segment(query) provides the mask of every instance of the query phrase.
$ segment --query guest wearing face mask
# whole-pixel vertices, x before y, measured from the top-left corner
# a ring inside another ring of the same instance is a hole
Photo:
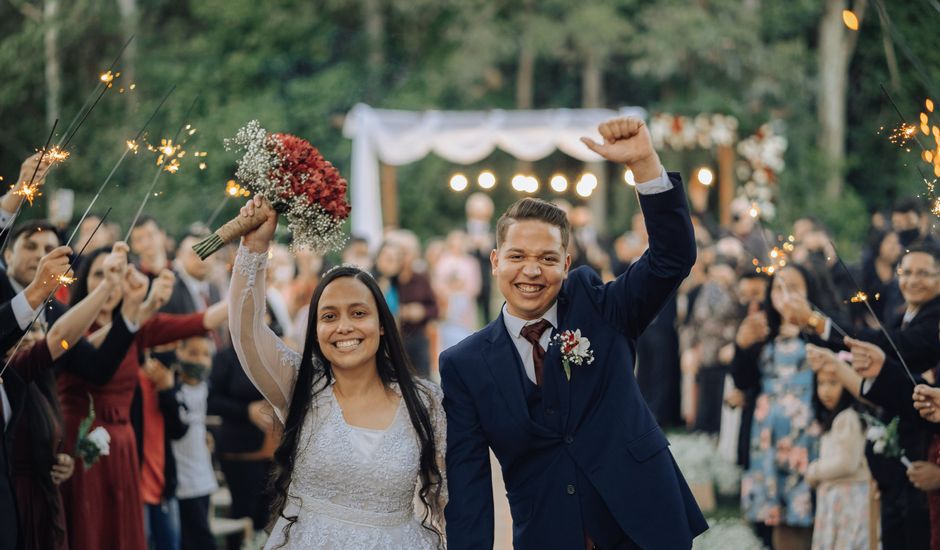
[[[920,200],[915,197],[907,197],[896,203],[891,212],[891,223],[894,230],[898,235],[902,247],[907,248],[915,244],[923,244],[936,247],[937,243],[931,235],[926,231],[923,223],[924,219],[924,207]]]
[[[209,497],[218,487],[213,469],[210,450],[207,443],[206,417],[209,389],[206,381],[212,361],[212,345],[208,337],[198,336],[182,340],[176,351],[175,369],[179,380],[177,398],[182,408],[181,415],[188,428],[185,434],[180,439],[172,441],[172,449],[176,460],[177,486],[176,494],[180,512],[182,549],[215,549],[215,543],[209,524]]]

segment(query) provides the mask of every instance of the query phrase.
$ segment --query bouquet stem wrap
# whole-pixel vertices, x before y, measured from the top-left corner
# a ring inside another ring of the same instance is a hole
[[[204,260],[228,244],[259,227],[266,221],[266,214],[260,209],[256,209],[251,217],[246,217],[239,215],[227,222],[209,236],[194,245],[193,249],[202,260]],[[279,213],[284,213],[283,205],[279,203],[273,207]]]

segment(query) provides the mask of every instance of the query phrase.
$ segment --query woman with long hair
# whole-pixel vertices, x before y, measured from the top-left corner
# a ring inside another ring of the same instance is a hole
[[[173,279],[167,271],[154,281],[142,306],[130,322],[139,327],[117,367],[107,372],[82,375],[66,371],[58,372],[58,392],[66,437],[65,452],[73,453],[78,425],[87,416],[92,398],[96,417],[92,427],[103,426],[110,435],[110,454],[102,457],[91,469],[76,468],[72,478],[61,487],[68,521],[69,546],[73,550],[81,550],[114,547],[133,550],[146,548],[142,502],[142,476],[135,435],[131,422],[131,406],[138,383],[144,349],[170,343],[214,329],[224,321],[227,308],[224,303],[214,305],[204,312],[185,315],[154,313],[168,300],[173,287]],[[124,308],[127,293],[148,293],[146,277],[131,266],[128,270],[128,286],[112,288],[100,309],[91,331],[109,323],[115,310]],[[96,291],[104,280],[105,250],[100,249],[89,254],[79,269],[70,300],[75,304]]]
[[[275,455],[273,529],[266,548],[372,549],[387,548],[431,549],[444,547],[443,511],[446,495],[443,464],[445,419],[440,388],[415,376],[406,357],[396,324],[381,291],[372,276],[356,267],[338,267],[325,274],[313,293],[302,355],[288,348],[264,323],[264,268],[278,215],[263,198],[255,197],[242,208],[242,216],[251,216],[257,208],[268,214],[264,225],[244,236],[235,261],[230,292],[230,323],[233,345],[249,376],[284,425],[284,435]],[[420,502],[419,511],[414,510],[415,494]]]
[[[772,532],[772,547],[778,549],[810,548],[814,513],[812,491],[805,476],[808,466],[816,457],[820,429],[814,414],[814,374],[807,360],[807,343],[819,340],[805,334],[793,320],[792,306],[794,302],[819,303],[818,287],[810,271],[797,264],[790,264],[773,275],[763,311],[751,313],[742,323],[736,338],[736,347],[731,369],[737,388],[758,391],[750,438],[750,463],[742,478],[741,492],[742,508],[747,520],[759,526],[768,526]]]

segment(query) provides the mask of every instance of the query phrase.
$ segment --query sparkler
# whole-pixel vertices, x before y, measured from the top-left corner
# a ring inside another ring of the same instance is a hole
[[[144,133],[156,115],[162,108],[166,101],[175,90],[174,84],[163,97],[155,109],[134,137],[133,139],[126,141],[126,146],[122,154],[106,178],[100,186],[96,193],[76,225],[66,244],[67,246],[71,244],[79,229],[82,223],[87,217],[89,213],[101,194],[125,159],[130,152],[137,153],[139,147],[138,141]]]
[[[212,227],[214,221],[221,212],[230,199],[238,197],[247,197],[251,195],[250,191],[242,187],[234,180],[229,180],[226,185],[224,198],[215,209],[210,216],[206,224],[207,227]]]
[[[43,160],[49,151],[49,145],[51,141],[58,123],[58,119],[55,119],[39,158],[33,173],[27,183],[24,183],[20,190],[13,192],[25,196],[29,201],[32,206],[32,200],[27,193],[31,193],[34,199],[38,190],[38,185],[34,188],[33,183]],[[12,232],[13,225],[22,208],[23,201],[20,201],[16,210],[4,229],[5,233],[2,242],[0,242],[0,256],[2,256],[8,241],[9,236]]]
[[[836,259],[848,276],[853,286],[859,290],[855,297],[859,300],[854,299],[851,301],[864,303],[866,307],[878,325],[882,333],[890,344],[901,363],[907,375],[916,387],[917,382],[896,345],[884,326],[870,305],[867,295],[861,291],[861,287],[857,282],[836,248],[834,243],[830,240]]]
[[[786,261],[788,253],[793,251],[795,238],[793,235],[789,235],[781,248],[771,246],[767,238],[760,214],[758,203],[751,198],[746,189],[742,187],[745,197],[752,203],[748,215],[755,219],[757,230],[765,247],[768,251],[768,255],[776,265],[762,266],[757,258],[752,259],[757,272],[772,275],[780,268],[786,267]],[[831,327],[844,337],[848,334],[827,314]],[[816,305],[807,298],[804,298],[813,311],[825,315]],[[785,281],[782,277],[780,280],[783,286],[785,294],[789,302],[790,291]]]
[[[111,88],[112,82],[121,73],[114,73],[113,70],[129,45],[136,38],[132,34],[124,44],[111,64],[99,78],[99,82],[95,89],[91,92],[82,107],[73,119],[57,146],[63,150],[67,147],[90,114],[94,109],[107,90]],[[87,110],[85,108],[91,101],[94,96],[94,101]]]
[[[63,285],[63,278],[74,281],[74,278],[69,277],[68,273],[72,271],[91,239],[89,238],[67,268],[65,272],[56,277],[57,284],[43,301],[37,309],[37,314],[32,320],[26,328],[23,335],[18,341],[12,352],[0,372],[0,380],[12,361],[20,347],[34,325],[38,321],[45,309],[47,304],[54,296],[59,287]],[[92,233],[92,236],[101,228],[111,211],[111,207],[106,211]],[[63,347],[68,350],[68,343],[63,341]]]
[[[127,242],[134,227],[141,215],[155,187],[164,171],[168,171],[158,160],[158,168],[146,193],[129,227],[126,235],[123,241]],[[185,120],[188,118],[200,96],[196,95],[183,118],[184,123],[181,125],[176,134],[169,142],[164,142],[164,146],[171,147],[173,142],[177,142],[180,135],[185,129],[191,128],[191,125],[185,124]],[[175,173],[176,169],[170,172]],[[190,134],[194,133],[195,128]]]
[[[923,160],[929,164],[933,161],[934,173],[935,177],[940,177],[940,128],[933,126],[930,132],[933,136],[937,147],[937,151],[932,151],[923,145],[920,140],[915,131],[913,139],[920,147],[923,155]],[[914,166],[927,187],[927,199],[934,202],[934,184],[936,180],[930,181],[919,165]],[[903,125],[912,126],[908,125],[903,114],[894,100],[882,83],[881,88],[884,95],[888,99],[895,111],[898,115]],[[940,199],[937,199],[930,211],[936,215],[940,216]],[[932,113],[934,109],[934,102],[929,98],[925,100],[925,109]],[[922,126],[926,126],[927,117],[927,113],[921,113]],[[922,127],[923,133],[928,134],[928,132]]]

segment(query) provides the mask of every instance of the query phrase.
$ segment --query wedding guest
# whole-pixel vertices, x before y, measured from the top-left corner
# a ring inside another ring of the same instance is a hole
[[[735,272],[730,262],[719,258],[707,271],[708,280],[704,284],[694,305],[688,329],[684,334],[686,340],[685,345],[694,350],[697,367],[697,394],[694,430],[710,433],[719,433],[725,374],[733,356],[733,343],[737,327],[739,310],[735,289]]]
[[[231,330],[233,343],[242,364],[286,428],[275,458],[278,466],[274,479],[273,527],[266,548],[443,548],[443,487],[444,417],[439,388],[412,375],[394,319],[374,278],[357,267],[338,267],[325,275],[315,291],[302,355],[288,348],[263,323],[266,255],[277,224],[277,213],[257,194],[240,211],[246,218],[260,208],[267,221],[244,236],[232,274]]]
[[[490,252],[495,246],[494,236],[492,230],[492,220],[495,208],[493,201],[486,193],[477,192],[470,195],[465,203],[466,225],[466,232],[468,240],[468,251],[477,261],[479,265],[481,282],[481,289],[477,300],[485,324],[492,320],[490,301],[492,281],[489,258]]]
[[[381,289],[393,315],[398,318],[400,314],[400,295],[398,278],[403,266],[403,254],[401,248],[395,243],[387,240],[380,245],[376,255],[372,274]]]
[[[342,262],[343,265],[353,265],[367,271],[371,271],[373,266],[372,257],[369,248],[369,243],[366,239],[354,235],[349,238],[346,245],[341,254]]]
[[[212,341],[205,337],[193,337],[181,341],[175,352],[176,360],[174,367],[181,382],[176,389],[176,395],[182,410],[181,417],[187,428],[183,436],[171,442],[176,464],[176,496],[179,502],[181,545],[182,550],[215,549],[215,540],[210,529],[209,515],[211,494],[218,488],[207,438],[206,419],[209,389],[206,381],[212,361]]]
[[[215,260],[215,256],[211,256],[205,260],[200,259],[191,247],[208,235],[208,231],[201,231],[196,227],[186,232],[181,239],[174,259],[172,263],[172,270],[176,278],[171,297],[161,310],[165,313],[187,314],[205,310],[211,305],[220,301],[220,290],[208,280],[212,264]]]
[[[896,346],[905,359],[909,367],[917,372],[923,372],[936,366],[940,351],[940,282],[940,251],[934,246],[922,244],[911,246],[902,257],[898,272],[899,287],[904,300],[904,313],[884,323],[885,332],[879,328],[857,328],[836,323],[853,338],[872,343],[882,349],[892,349]],[[807,303],[793,302],[793,319],[801,326],[813,330],[832,345],[839,346],[842,342],[842,336],[833,327],[832,319],[820,312],[813,312]]]
[[[870,243],[871,248],[863,259],[861,284],[864,292],[871,298],[868,302],[879,319],[884,323],[888,322],[896,316],[896,309],[903,306],[903,298],[900,293],[897,276],[897,266],[903,252],[900,243],[897,233],[890,231],[878,231],[871,236]]]
[[[216,354],[213,359],[209,383],[208,414],[221,416],[223,424],[218,431],[215,449],[232,501],[229,511],[231,519],[249,517],[255,532],[263,532],[270,515],[271,495],[265,488],[273,468],[273,455],[279,439],[279,431],[273,410],[248,377],[239,361],[234,349],[230,345]],[[265,312],[265,323],[277,337],[281,337],[283,333],[270,314]],[[226,541],[230,550],[240,550],[243,542],[239,536],[232,536]]]
[[[53,370],[47,368],[36,374],[21,396],[22,414],[9,428],[14,435],[13,478],[17,495],[20,529],[19,548],[26,549],[68,548],[65,517],[59,485],[71,476],[74,462],[71,456],[61,452],[64,441],[75,436],[64,432]],[[127,246],[120,242],[104,261],[105,281],[98,288],[59,317],[46,334],[43,323],[34,323],[34,332],[49,345],[52,360],[58,370],[81,376],[106,376],[117,368],[133,337],[122,318],[113,320],[111,329],[99,348],[95,348],[82,337],[94,320],[112,290],[123,283],[127,261]]]
[[[741,493],[742,511],[749,522],[771,526],[773,549],[806,548],[811,543],[814,514],[812,492],[805,477],[807,465],[814,459],[818,440],[818,426],[814,426],[813,401],[813,373],[806,361],[807,338],[793,320],[789,305],[794,302],[818,302],[817,289],[810,273],[801,266],[790,264],[773,275],[768,299],[763,311],[753,313],[743,322],[738,334],[732,370],[736,385],[743,389],[759,388],[751,430],[750,445],[750,465],[742,476]]]
[[[398,284],[400,307],[399,321],[403,340],[407,354],[418,375],[427,378],[431,376],[429,340],[427,334],[427,325],[438,317],[437,302],[429,280],[425,274],[416,271],[417,265],[421,257],[420,243],[413,231],[399,230],[388,236],[400,247],[403,255],[401,271],[398,276]]]
[[[906,197],[899,200],[893,207],[891,211],[891,224],[893,231],[897,232],[902,247],[908,248],[916,244],[921,244],[931,247],[936,247],[937,243],[922,225],[926,218],[922,201],[916,197]]]
[[[138,257],[138,269],[150,278],[154,278],[169,266],[167,250],[167,236],[154,217],[147,215],[143,215],[136,222],[130,233],[129,241],[131,252]]]
[[[172,447],[173,442],[183,437],[188,430],[188,426],[181,414],[174,371],[156,357],[172,356],[172,352],[157,353],[145,351],[144,361],[138,373],[138,387],[131,405],[131,422],[134,428],[138,454],[141,464],[141,495],[143,502],[141,508],[144,518],[144,533],[148,548],[155,550],[178,550],[181,546],[181,525],[179,501],[175,494],[178,483],[177,467]]]
[[[93,427],[103,426],[111,436],[110,454],[101,458],[93,469],[78,468],[68,482],[63,485],[63,498],[67,512],[70,549],[89,550],[105,547],[118,541],[122,548],[138,550],[146,547],[141,509],[141,474],[134,431],[130,423],[131,405],[137,386],[143,351],[156,345],[171,343],[216,327],[225,320],[226,304],[214,305],[205,312],[181,316],[155,313],[169,298],[172,284],[154,284],[143,306],[131,321],[139,326],[132,343],[116,372],[111,376],[94,382],[64,371],[59,373],[58,386],[65,433],[77,433],[79,423],[88,415],[90,397],[94,400],[96,418]],[[92,252],[79,272],[73,285],[72,300],[75,304],[104,281],[103,251]],[[147,293],[147,278],[131,266],[127,290],[115,288],[101,309],[91,330],[96,330],[110,322],[112,313],[121,304],[125,293]],[[160,448],[141,457],[146,460],[157,460],[163,455]],[[74,444],[66,439],[65,452],[74,452]],[[162,468],[147,467],[149,472],[162,472]]]
[[[864,457],[864,450],[866,442],[860,417],[852,408],[853,400],[849,392],[844,390],[837,375],[828,369],[819,369],[816,374],[816,391],[814,399],[816,418],[822,429],[820,438],[818,459],[810,463],[806,471],[806,479],[816,491],[816,511],[811,548],[818,550],[849,548],[862,549],[871,548],[869,538],[870,506],[869,489],[871,478]]]
[[[477,328],[478,318],[476,306],[482,283],[475,259],[466,252],[466,235],[461,231],[453,231],[448,234],[444,249],[432,274],[432,283],[439,298],[446,304],[440,317],[439,328],[441,340],[440,351],[446,350],[471,334]]]
[[[912,373],[913,382],[896,357],[889,357],[884,349],[870,342],[848,338],[844,341],[851,349],[853,369],[865,379],[861,386],[861,396],[881,407],[880,420],[887,424],[897,417],[897,442],[909,464],[905,464],[899,457],[887,455],[870,445],[865,448],[871,472],[878,484],[881,508],[882,545],[887,550],[906,548],[936,548],[940,543],[940,533],[935,532],[933,517],[940,513],[940,508],[933,510],[940,502],[933,502],[940,494],[940,469],[936,433],[940,433],[940,427],[925,421],[917,413],[910,398],[916,385],[925,381],[919,373]]]

